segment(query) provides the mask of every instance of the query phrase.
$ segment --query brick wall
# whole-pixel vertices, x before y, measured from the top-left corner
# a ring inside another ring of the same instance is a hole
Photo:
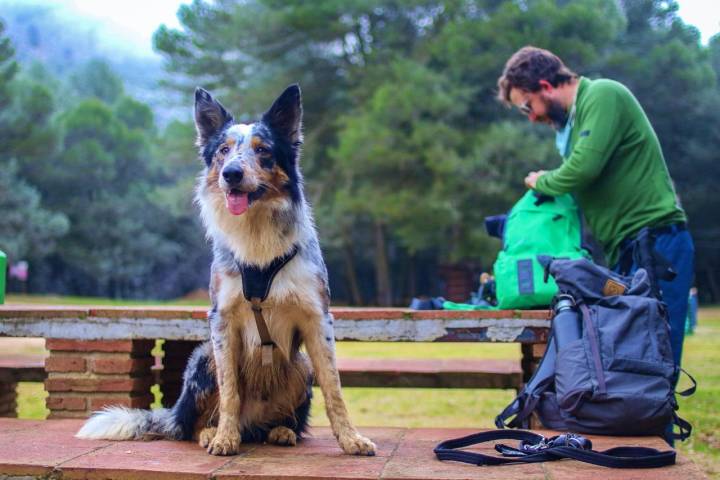
[[[155,344],[153,340],[82,341],[78,340],[48,339],[45,345],[50,354],[44,365],[49,377],[45,380],[45,387],[48,392],[46,404],[50,412],[49,418],[64,418],[87,417],[91,412],[109,405],[118,405],[134,408],[148,408],[153,400],[150,388],[154,382],[151,369],[154,360],[150,353]]]

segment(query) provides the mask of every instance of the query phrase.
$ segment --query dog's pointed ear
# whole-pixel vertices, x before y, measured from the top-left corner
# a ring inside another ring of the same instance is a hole
[[[229,122],[233,121],[232,115],[216,100],[212,96],[209,92],[197,86],[195,93],[195,105],[194,109],[195,123],[198,134],[198,145],[205,145],[210,138],[221,128]]]
[[[275,101],[268,111],[263,116],[263,121],[273,129],[289,140],[293,144],[298,144],[302,142],[302,117],[303,113],[302,108],[301,91],[298,84],[293,84],[288,87]]]

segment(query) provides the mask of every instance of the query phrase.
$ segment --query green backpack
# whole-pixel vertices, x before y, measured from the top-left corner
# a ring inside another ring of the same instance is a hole
[[[490,217],[486,222],[489,233],[493,233],[488,222],[505,220],[500,228],[502,234],[503,246],[493,267],[495,276],[498,305],[499,309],[545,307],[549,305],[553,296],[557,293],[557,287],[552,277],[545,279],[544,270],[537,260],[538,254],[567,259],[592,258],[583,245],[582,221],[579,209],[573,197],[567,194],[556,197],[545,196],[531,190],[526,193],[513,207],[507,217]],[[500,233],[496,227],[496,233]]]

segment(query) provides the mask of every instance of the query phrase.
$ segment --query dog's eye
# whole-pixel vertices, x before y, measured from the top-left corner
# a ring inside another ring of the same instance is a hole
[[[269,149],[263,146],[259,146],[255,147],[255,153],[258,154],[266,154],[270,152]]]
[[[262,156],[259,160],[260,160],[260,164],[262,168],[269,170],[271,170],[275,164],[273,158],[271,157],[266,156]]]
[[[223,146],[222,148],[221,146],[220,152],[221,154],[226,155],[230,152],[230,148],[227,146]]]

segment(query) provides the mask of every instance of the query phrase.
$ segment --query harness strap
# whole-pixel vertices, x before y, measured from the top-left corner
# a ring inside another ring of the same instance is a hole
[[[262,313],[261,302],[260,298],[254,296],[251,300],[251,306],[254,316],[256,325],[261,341],[262,366],[267,366],[272,364],[273,350],[276,346],[270,334]]]
[[[284,255],[276,258],[267,266],[264,269],[254,265],[239,263],[237,264],[241,274],[243,282],[243,294],[246,300],[251,301],[253,297],[258,297],[261,302],[265,301],[269,293],[273,281],[278,272],[296,255],[299,250],[298,246],[294,245],[292,249]]]
[[[238,263],[243,282],[243,296],[250,302],[261,343],[262,366],[272,366],[273,352],[276,346],[270,334],[262,312],[262,304],[267,298],[274,279],[277,274],[297,253],[299,249],[295,244],[291,251],[280,257],[276,257],[267,267],[262,268],[252,265]]]

